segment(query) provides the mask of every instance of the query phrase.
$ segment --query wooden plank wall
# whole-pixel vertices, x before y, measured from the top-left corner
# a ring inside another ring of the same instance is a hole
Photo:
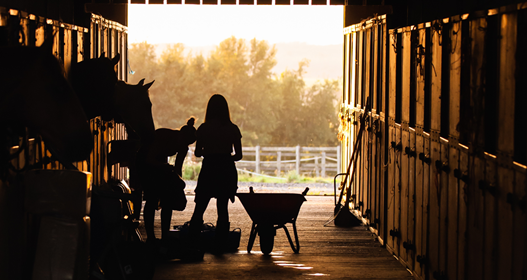
[[[342,146],[348,147],[347,156],[343,158],[343,168],[348,166],[354,144],[359,131],[360,119],[366,118],[366,125],[361,140],[363,144],[358,152],[360,156],[355,167],[357,180],[351,182],[352,188],[350,209],[368,225],[372,231],[378,234],[380,241],[384,242],[381,232],[385,227],[381,219],[385,207],[381,205],[384,200],[384,181],[380,175],[383,169],[384,152],[380,152],[384,147],[384,117],[385,107],[383,103],[385,92],[385,69],[386,49],[385,44],[387,36],[386,17],[382,16],[361,25],[357,25],[345,30],[345,55],[344,72],[346,79],[343,96],[345,101],[342,105],[341,112],[348,112],[348,126],[353,137],[342,141]],[[365,111],[366,101],[369,96],[372,107],[370,112]]]
[[[127,48],[126,29],[112,22],[106,21],[106,32],[119,39],[113,40],[94,40],[94,36],[101,36],[92,28],[72,25],[55,19],[51,19],[21,11],[0,7],[0,29],[7,38],[0,38],[1,43],[8,45],[39,46],[46,40],[54,40],[53,53],[64,65],[67,71],[69,65],[95,56],[88,50],[95,46],[105,50],[111,55],[120,52],[122,57],[118,67],[119,79],[126,80],[126,52]],[[0,269],[9,279],[24,278],[30,278],[31,268],[23,267],[31,261],[26,260],[34,246],[33,242],[38,232],[33,229],[35,225],[32,221],[32,217],[23,211],[12,211],[12,209],[19,209],[24,203],[23,189],[17,185],[16,177],[17,171],[11,171],[8,176],[0,181],[0,213],[9,213],[9,215],[0,214],[0,224],[9,225],[9,231],[0,231],[0,259],[6,261],[0,263]],[[93,184],[99,184],[108,179],[108,174],[106,166],[106,148],[108,141],[116,139],[126,139],[126,133],[124,125],[111,122],[102,122],[97,118],[90,121],[94,137],[94,149],[89,159],[83,162],[78,162],[74,164],[79,170],[93,173],[95,179]],[[38,137],[27,139],[27,148],[16,158],[10,161],[14,168],[20,170],[28,164],[42,163],[42,169],[63,169],[62,165],[50,159],[52,155],[46,149],[44,143]],[[116,166],[113,170],[114,176],[120,179],[128,179],[126,169]],[[11,153],[16,153],[22,143],[11,148]],[[93,41],[103,43],[107,45],[97,45]],[[105,21],[95,16],[93,20]],[[18,36],[19,29],[24,36]]]
[[[343,140],[343,146],[351,148],[356,141],[364,141],[359,153],[357,180],[353,182],[351,206],[354,211],[395,257],[419,279],[525,279],[527,259],[526,171],[527,167],[527,122],[521,111],[527,104],[524,94],[527,87],[523,74],[527,73],[526,56],[520,53],[527,45],[525,35],[527,28],[527,5],[520,4],[446,18],[411,26],[386,30],[386,22],[391,19],[385,16],[376,18],[345,28],[344,32],[349,41],[345,50],[345,90],[346,102],[342,106],[354,117],[367,117],[367,129],[361,140],[357,138],[357,122],[349,121],[354,130],[353,137]],[[375,103],[370,114],[364,113],[365,101],[369,95]]]

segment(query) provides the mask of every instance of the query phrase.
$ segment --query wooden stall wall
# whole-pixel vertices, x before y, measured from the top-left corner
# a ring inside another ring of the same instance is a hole
[[[344,30],[345,44],[345,53],[344,74],[346,78],[344,84],[343,103],[341,109],[341,119],[344,127],[348,128],[348,132],[351,137],[341,137],[342,147],[347,147],[346,155],[343,159],[343,171],[350,163],[353,146],[357,141],[361,141],[360,148],[357,152],[360,156],[351,170],[356,169],[355,180],[347,183],[352,184],[350,196],[350,207],[379,238],[383,242],[386,231],[383,212],[385,208],[383,204],[385,192],[384,183],[384,165],[385,105],[385,59],[387,31],[385,16],[381,16],[361,24],[350,26]],[[359,123],[363,117],[366,124],[361,139],[356,139],[359,132]],[[366,102],[369,97],[371,110],[366,111]]]
[[[357,141],[362,141],[356,168],[358,176],[352,184],[351,205],[355,212],[393,255],[419,279],[525,279],[527,258],[526,172],[527,166],[527,122],[522,111],[527,104],[525,76],[527,57],[522,51],[526,46],[527,16],[526,3],[464,14],[385,31],[382,41],[376,34],[391,17],[376,18],[345,28],[346,48],[344,103],[341,108],[350,111],[349,125],[356,128],[350,139],[342,139],[342,146],[350,147]],[[374,105],[371,113],[367,114],[367,131],[361,139],[357,139],[358,119],[364,116],[365,101],[369,95]]]
[[[63,64],[66,72],[70,65],[96,56],[100,52],[92,53],[92,48],[104,49],[108,55],[112,56],[118,52],[122,54],[122,58],[118,66],[119,79],[126,80],[126,53],[127,49],[126,28],[115,23],[103,19],[97,16],[92,16],[92,22],[101,23],[100,29],[109,34],[105,40],[100,39],[103,33],[94,31],[94,25],[87,27],[77,26],[51,18],[47,18],[22,11],[0,7],[0,45],[7,46],[39,46],[46,40],[54,40],[53,53]],[[29,214],[22,210],[24,203],[23,189],[17,184],[19,176],[25,169],[63,169],[62,165],[54,159],[41,140],[39,136],[30,131],[26,131],[28,138],[19,140],[19,144],[11,147],[10,151],[14,156],[20,149],[21,153],[14,157],[11,161],[12,168],[7,174],[3,174],[0,182],[0,224],[9,226],[9,230],[0,230],[0,269],[8,279],[22,278],[27,279],[31,278],[31,267],[25,267],[33,261],[26,259],[33,254],[34,245],[33,241],[38,231],[35,231],[35,222]],[[107,142],[116,139],[126,139],[126,132],[123,124],[117,124],[113,122],[103,122],[98,118],[90,120],[94,139],[94,149],[89,160],[73,164],[81,171],[91,172],[96,179],[92,183],[99,184],[108,179],[109,175],[106,164]],[[128,179],[127,170],[116,165],[112,168],[113,176],[119,179]],[[93,34],[97,35],[97,44],[93,43]]]

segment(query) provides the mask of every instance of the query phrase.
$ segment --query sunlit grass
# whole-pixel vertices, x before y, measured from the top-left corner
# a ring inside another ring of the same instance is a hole
[[[238,181],[241,182],[269,183],[333,183],[333,177],[311,177],[297,174],[296,171],[290,171],[280,176],[262,176],[255,174],[251,174],[244,172],[240,171],[238,174]],[[194,163],[186,161],[183,166],[182,175],[182,179],[194,181],[198,179],[198,176],[201,169],[201,163]]]
[[[331,183],[333,182],[332,178],[312,177],[305,176],[297,174],[295,171],[291,171],[284,175],[284,177],[277,178],[262,176],[240,172],[239,171],[238,180],[240,182],[247,182],[270,183]]]

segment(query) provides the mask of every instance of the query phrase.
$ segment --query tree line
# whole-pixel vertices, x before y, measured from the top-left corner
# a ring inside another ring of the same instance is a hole
[[[269,45],[267,41],[253,39],[248,41],[231,37],[221,42],[208,56],[185,51],[184,45],[180,43],[171,45],[158,57],[155,51],[155,46],[146,42],[130,44],[129,53],[129,62],[134,74],[129,76],[129,82],[135,84],[145,77],[147,81],[156,80],[150,91],[150,96],[153,106],[153,116],[157,128],[171,128],[176,129],[183,125],[191,115],[197,118],[197,127],[203,120],[208,100],[212,94],[223,94],[228,101],[232,120],[238,125],[242,133],[244,146],[296,146],[337,146],[337,132],[338,128],[337,107],[340,86],[338,80],[325,79],[307,87],[303,77],[309,65],[309,61],[305,59],[299,62],[297,69],[287,69],[279,74],[272,73],[272,69],[276,64],[276,48]]]

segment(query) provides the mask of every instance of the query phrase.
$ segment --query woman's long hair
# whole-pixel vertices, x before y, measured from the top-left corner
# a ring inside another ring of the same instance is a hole
[[[218,94],[214,94],[209,100],[206,111],[204,122],[215,120],[224,123],[232,123],[230,116],[228,104],[226,100],[222,95]]]

